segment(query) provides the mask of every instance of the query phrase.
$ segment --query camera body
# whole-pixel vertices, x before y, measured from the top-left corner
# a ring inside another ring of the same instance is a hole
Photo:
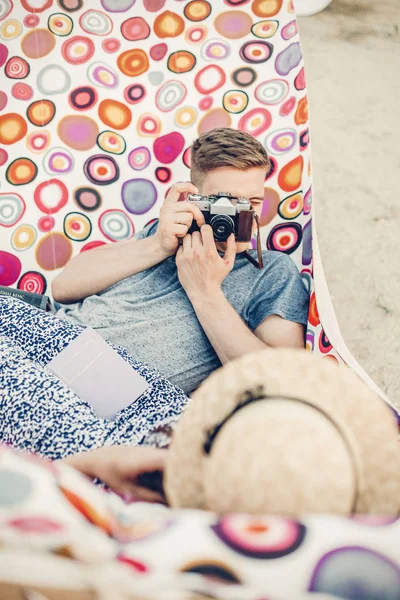
[[[250,242],[252,235],[252,230],[254,214],[255,212],[247,198],[241,197],[240,198],[232,197],[230,193],[220,192],[215,195],[209,195],[189,194],[187,200],[199,207],[204,216],[206,224],[208,224],[212,227],[215,241],[221,242],[225,242],[231,233],[234,233],[236,241],[241,242]],[[192,233],[200,230],[195,220],[187,233]]]

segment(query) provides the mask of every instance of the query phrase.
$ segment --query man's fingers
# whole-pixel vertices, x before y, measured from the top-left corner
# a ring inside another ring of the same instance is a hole
[[[214,238],[213,231],[210,225],[203,225],[201,228],[202,244],[207,248],[216,248]]]
[[[178,213],[179,212],[189,212],[192,214],[198,225],[200,228],[205,222],[204,215],[198,207],[192,203],[187,201],[177,203],[174,207],[174,212]]]
[[[135,499],[142,501],[156,503],[161,503],[166,504],[166,500],[164,496],[160,493],[138,485],[132,485],[130,490]]]
[[[169,215],[168,219],[171,224],[171,225],[178,224],[187,226],[189,228],[191,225],[193,221],[193,214],[190,212],[187,212],[183,213],[178,213],[174,215]]]
[[[196,212],[194,215],[194,217],[196,221],[199,228],[201,228],[205,223],[205,218],[203,214],[199,208],[195,206]]]
[[[178,182],[172,186],[165,199],[165,203],[178,202],[179,198],[182,193],[191,193],[198,194],[198,188],[190,182]]]
[[[141,452],[140,457],[140,461],[138,457],[138,464],[142,467],[142,472],[164,471],[168,453],[167,449],[162,449],[151,447],[140,447]]]
[[[185,251],[191,249],[192,245],[192,236],[189,234],[183,238],[182,244],[183,246],[183,251]]]
[[[119,495],[127,504],[129,504],[134,501],[156,502],[165,504],[166,502],[165,497],[161,494],[145,487],[140,486],[135,484],[126,483],[118,488],[114,488],[113,491]]]
[[[188,228],[186,225],[176,224],[172,227],[172,232],[176,237],[180,238],[184,238],[187,234]]]
[[[199,231],[196,231],[192,233],[191,238],[192,238],[191,242],[192,248],[200,248],[203,246],[201,234]]]
[[[227,245],[226,250],[224,255],[224,259],[227,263],[231,263],[235,260],[236,252],[236,243],[234,234],[232,234],[228,237],[227,241]]]

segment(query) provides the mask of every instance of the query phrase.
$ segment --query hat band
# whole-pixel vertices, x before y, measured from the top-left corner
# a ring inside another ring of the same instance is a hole
[[[262,400],[268,400],[275,399],[293,401],[299,402],[317,411],[327,419],[340,435],[348,451],[352,468],[355,484],[353,499],[352,503],[351,514],[356,513],[359,496],[360,480],[357,466],[352,449],[351,444],[344,433],[336,422],[332,419],[330,415],[320,408],[300,398],[283,395],[277,395],[269,396],[264,393],[261,388],[257,388],[254,392],[249,391],[245,392],[245,400],[239,404],[217,425],[213,428],[208,430],[206,439],[203,445],[204,452],[208,455],[211,453],[212,447],[217,436],[227,422],[237,413],[243,408],[255,402]]]

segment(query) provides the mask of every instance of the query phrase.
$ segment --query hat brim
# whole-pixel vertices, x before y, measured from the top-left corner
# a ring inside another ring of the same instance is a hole
[[[243,400],[245,392],[262,393],[271,396],[298,398],[326,412],[344,426],[357,447],[362,477],[362,487],[359,491],[356,512],[397,515],[400,495],[400,458],[397,422],[391,409],[380,399],[347,367],[299,350],[281,349],[267,350],[250,354],[229,363],[211,375],[196,391],[174,434],[168,457],[165,478],[165,489],[170,504],[175,507],[208,508],[203,485],[205,458],[204,445],[209,435]]]

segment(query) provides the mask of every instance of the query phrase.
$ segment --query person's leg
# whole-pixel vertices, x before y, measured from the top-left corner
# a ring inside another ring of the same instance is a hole
[[[107,421],[108,425],[102,441],[108,445],[125,444],[155,443],[151,433],[156,428],[174,424],[189,400],[182,390],[174,386],[157,371],[135,360],[125,349],[110,343],[111,347],[136,371],[145,378],[149,385],[148,389],[131,405],[117,413],[114,421]],[[43,367],[81,333],[82,328],[31,306],[21,301],[0,296],[0,335],[6,336],[9,344],[22,349],[25,356]],[[58,397],[58,391],[51,400],[51,389],[49,389],[46,403],[53,402],[54,409],[61,414],[51,421],[56,430],[48,432],[51,439],[57,436],[57,423],[67,409]],[[102,421],[89,406],[78,399],[82,406],[90,411],[90,415],[81,416],[81,424],[87,418],[89,424]],[[48,381],[54,381],[76,399],[76,395],[46,370]],[[71,436],[79,437],[81,433],[72,426]],[[31,396],[31,404],[43,402],[37,397]],[[79,449],[79,442],[74,442],[74,447]],[[0,403],[0,413],[4,412]],[[25,435],[21,431],[19,436]]]
[[[44,366],[65,348],[72,340],[76,338],[83,329],[82,327],[61,319],[52,314],[32,306],[20,300],[0,295],[0,335],[6,336],[17,346],[23,349],[27,356],[32,360]]]
[[[125,360],[141,375],[145,378],[149,385],[148,389],[134,402],[126,408],[117,413],[114,421],[115,427],[106,442],[111,445],[117,444],[132,445],[138,444],[153,445],[161,440],[161,445],[168,436],[162,433],[154,435],[153,432],[159,428],[173,427],[179,418],[189,401],[188,396],[180,389],[169,382],[160,372],[134,360],[126,350],[120,347],[110,344],[117,352]]]
[[[30,360],[7,336],[0,336],[0,443],[5,443],[22,450],[28,450],[49,458],[58,459],[73,454],[103,446],[115,426],[113,422],[98,417],[90,406],[78,397],[47,369]]]

